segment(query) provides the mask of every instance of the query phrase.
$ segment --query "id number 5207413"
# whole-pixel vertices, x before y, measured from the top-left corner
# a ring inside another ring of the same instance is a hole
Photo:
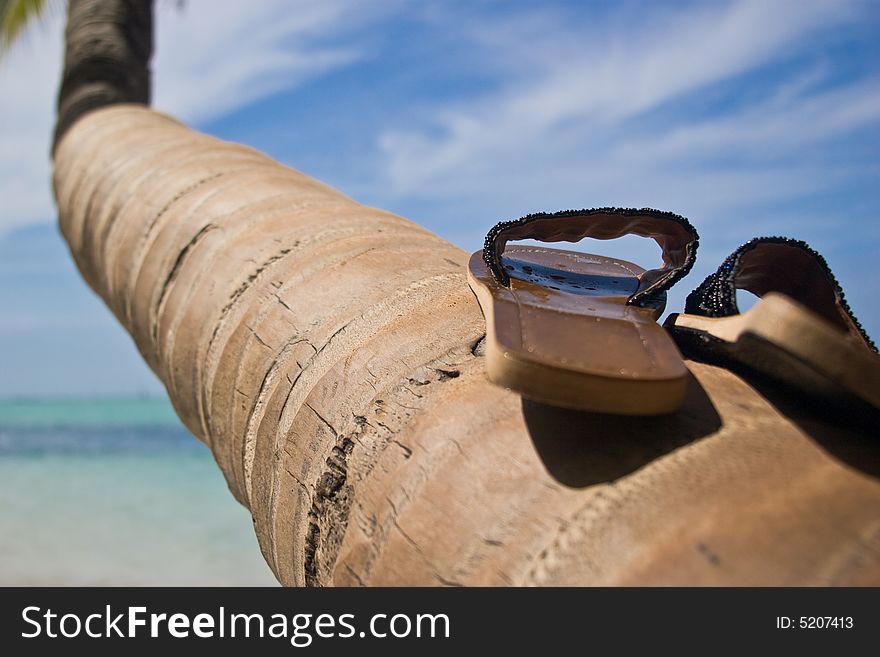
[[[776,616],[776,625],[777,629],[852,629],[854,626],[854,619],[850,616],[801,616],[797,617],[781,616]]]

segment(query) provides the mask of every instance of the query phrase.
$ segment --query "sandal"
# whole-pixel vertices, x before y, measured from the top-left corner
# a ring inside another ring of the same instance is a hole
[[[488,379],[534,400],[552,405],[597,412],[636,415],[655,415],[674,411],[683,402],[688,373],[675,343],[656,321],[666,304],[666,290],[687,273],[694,263],[699,240],[696,231],[686,219],[671,213],[648,209],[601,208],[597,209],[535,214],[495,225],[487,235],[483,249],[470,256],[467,279],[480,304],[487,323],[485,350]],[[529,239],[545,242],[576,242],[585,237],[607,240],[630,234],[653,238],[663,250],[663,267],[649,271],[624,260],[558,249],[523,246],[506,249],[507,241]]]
[[[880,357],[874,344],[853,315],[836,280],[824,258],[802,241],[780,237],[764,237],[751,240],[732,253],[719,268],[688,296],[684,314],[670,314],[665,323],[683,352],[691,357],[726,366],[743,366],[800,390],[827,398],[846,399],[858,398],[880,409]],[[747,290],[761,298],[755,306],[740,315],[736,298],[736,289]]]

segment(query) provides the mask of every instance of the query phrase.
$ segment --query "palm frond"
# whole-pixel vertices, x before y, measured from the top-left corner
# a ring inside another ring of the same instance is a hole
[[[6,51],[21,35],[26,27],[35,20],[43,16],[47,5],[47,0],[0,0],[0,54]]]

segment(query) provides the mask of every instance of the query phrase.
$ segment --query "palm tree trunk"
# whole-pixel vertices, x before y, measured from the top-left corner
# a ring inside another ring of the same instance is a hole
[[[787,415],[730,372],[692,362],[694,376],[685,408],[675,416],[647,419],[606,417],[563,411],[529,403],[486,382],[481,352],[484,321],[464,278],[465,253],[408,220],[364,205],[251,149],[196,133],[168,117],[129,103],[89,110],[61,131],[54,158],[54,182],[61,228],[83,276],[117,316],[162,382],[186,426],[210,447],[235,497],[250,510],[263,554],[281,582],[288,585],[721,584],[878,583],[880,485],[875,478],[842,462],[840,444],[850,445],[849,462],[877,463],[877,447],[857,430],[844,431]],[[68,54],[89,50],[84,43],[68,43]],[[83,32],[70,28],[67,37],[77,41]]]
[[[153,0],[70,0],[65,38],[65,58],[58,98],[58,114],[53,141],[53,149],[68,128],[82,115],[97,108],[120,103],[134,103],[149,104],[151,91],[149,62],[153,52]]]

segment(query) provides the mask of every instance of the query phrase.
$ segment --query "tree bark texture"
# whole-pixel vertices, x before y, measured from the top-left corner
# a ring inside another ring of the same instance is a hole
[[[58,95],[58,112],[53,142],[53,151],[66,130],[82,115],[94,109],[119,103],[138,103],[150,105],[151,79],[149,64],[153,49],[153,0],[70,0],[65,35],[65,52],[64,67]]]
[[[211,448],[234,496],[251,511],[262,552],[282,584],[294,585],[859,584],[880,584],[880,488],[877,432],[835,420],[836,426],[771,389],[757,389],[729,371],[688,362],[693,375],[685,407],[674,415],[644,419],[590,415],[533,404],[486,381],[480,352],[485,323],[465,280],[466,253],[407,220],[366,206],[253,150],[196,133],[168,117],[139,106],[122,104],[91,111],[74,122],[56,146],[54,180],[61,228],[83,277],[111,308],[160,378],[185,425]]]

